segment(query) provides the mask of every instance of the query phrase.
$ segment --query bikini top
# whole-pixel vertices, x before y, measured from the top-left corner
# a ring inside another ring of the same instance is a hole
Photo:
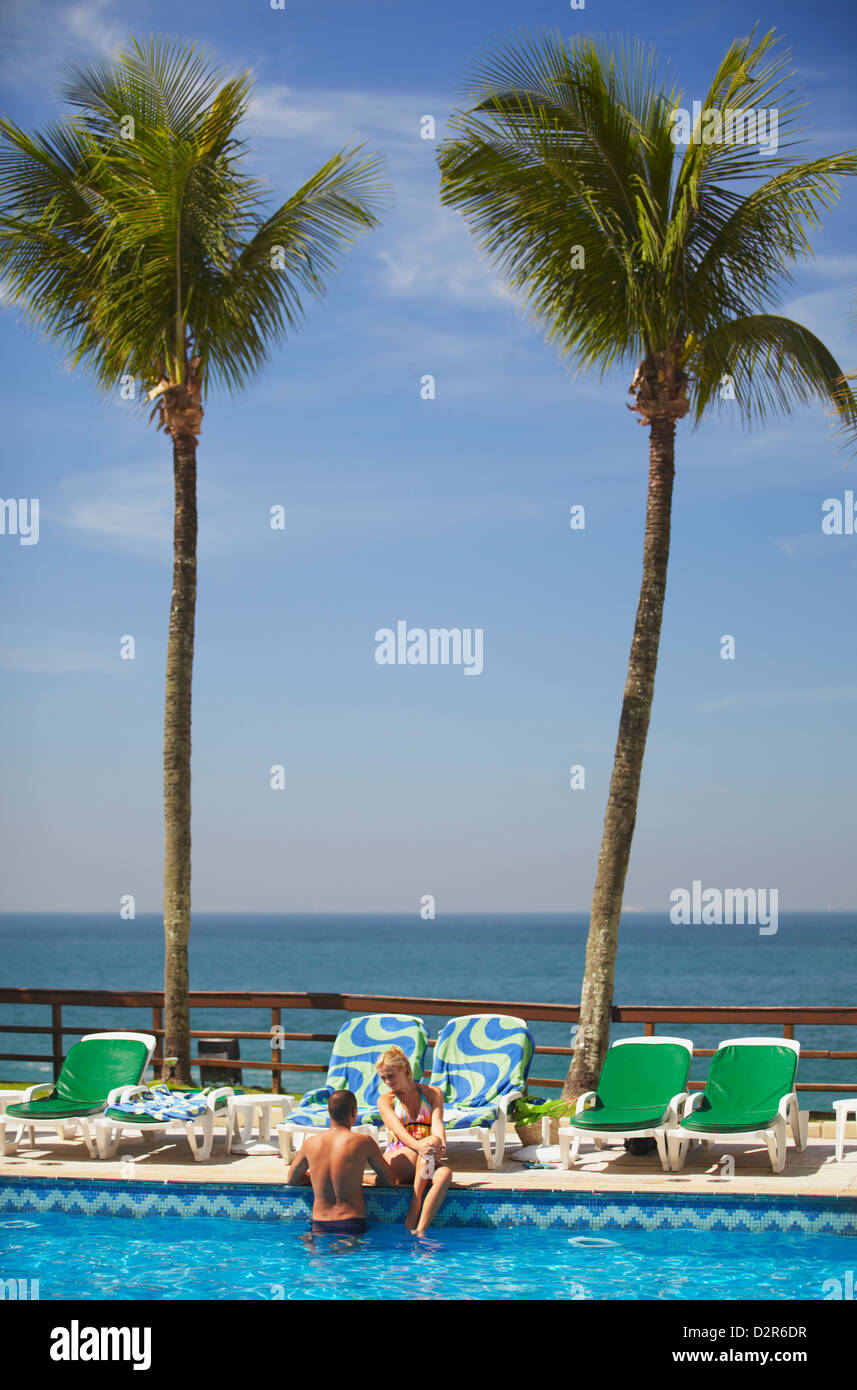
[[[430,1137],[431,1131],[431,1124],[433,1109],[431,1102],[424,1095],[421,1087],[417,1085],[421,1100],[420,1106],[416,1116],[412,1118],[397,1095],[394,1100],[394,1111],[397,1117],[411,1136],[418,1139]]]

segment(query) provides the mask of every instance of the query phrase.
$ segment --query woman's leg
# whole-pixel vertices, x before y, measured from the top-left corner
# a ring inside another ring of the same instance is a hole
[[[390,1171],[390,1176],[396,1185],[411,1185],[415,1175],[415,1165],[406,1151],[401,1150],[391,1157],[384,1156]]]
[[[415,1229],[420,1218],[420,1210],[423,1198],[430,1180],[419,1176],[423,1165],[420,1157],[416,1162],[413,1183],[413,1192],[405,1222],[406,1227],[411,1230]]]
[[[421,1234],[427,1229],[443,1202],[452,1178],[452,1169],[445,1165],[436,1170],[431,1182],[430,1188],[425,1199],[416,1229],[416,1234]]]
[[[391,1177],[396,1185],[416,1185],[416,1165],[411,1159],[409,1151],[400,1150],[391,1158],[384,1156],[389,1168]],[[419,1205],[416,1201],[416,1193],[413,1194],[406,1217],[406,1224],[409,1229],[414,1229],[419,1213]]]

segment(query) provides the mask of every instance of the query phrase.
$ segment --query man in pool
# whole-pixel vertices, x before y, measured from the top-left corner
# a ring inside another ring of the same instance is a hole
[[[311,1183],[313,1191],[312,1234],[355,1235],[365,1233],[367,1225],[362,1187],[364,1168],[369,1165],[376,1175],[376,1184],[385,1187],[395,1186],[389,1175],[389,1168],[376,1141],[370,1135],[356,1135],[351,1132],[357,1117],[357,1101],[350,1090],[341,1090],[333,1092],[327,1104],[331,1122],[328,1130],[308,1135],[289,1170],[287,1182],[290,1186]]]

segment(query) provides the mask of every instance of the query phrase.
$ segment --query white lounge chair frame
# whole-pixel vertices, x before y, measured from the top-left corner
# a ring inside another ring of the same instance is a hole
[[[100,1114],[96,1113],[87,1115],[22,1119],[14,1116],[0,1116],[0,1151],[7,1156],[15,1154],[26,1130],[28,1134],[30,1145],[36,1147],[35,1132],[36,1126],[45,1126],[56,1131],[58,1136],[68,1141],[79,1130],[91,1158],[97,1156],[92,1129]],[[143,1042],[147,1049],[147,1056],[141,1072],[143,1076],[150,1063],[156,1043],[154,1035],[125,1031],[108,1031],[81,1036],[80,1042],[99,1040],[129,1039]],[[48,1096],[54,1090],[55,1082],[36,1084],[25,1091],[20,1101],[24,1104]],[[138,1089],[133,1086],[122,1086],[110,1091],[104,1108],[126,1098],[127,1093]],[[6,1137],[6,1124],[9,1120],[19,1126],[13,1141]]]
[[[769,1127],[757,1130],[750,1129],[720,1133],[696,1133],[675,1127],[671,1128],[668,1137],[670,1167],[673,1172],[683,1169],[691,1139],[701,1140],[706,1147],[716,1142],[730,1145],[746,1142],[764,1143],[767,1148],[773,1171],[779,1173],[784,1170],[787,1153],[787,1127],[791,1127],[795,1146],[801,1152],[807,1146],[809,1111],[800,1111],[796,1091],[781,1098],[777,1115]],[[791,1049],[799,1058],[800,1044],[797,1040],[778,1037],[741,1037],[724,1039],[717,1049],[732,1045],[784,1046]],[[704,1091],[698,1091],[688,1097],[682,1113],[682,1119],[693,1112],[704,1096]]]
[[[519,1089],[504,1094],[495,1099],[500,1111],[491,1127],[481,1126],[476,1129],[489,1169],[498,1170],[504,1159],[507,1128],[508,1108],[511,1103],[523,1095],[523,1091]],[[450,1133],[454,1135],[470,1132],[453,1129]],[[492,1156],[491,1141],[492,1135],[494,1139],[494,1150]],[[545,1127],[543,1123],[542,1133],[544,1139]]]
[[[211,1156],[217,1100],[234,1094],[233,1087],[225,1086],[213,1090],[205,1097],[206,1109],[201,1114],[185,1119],[172,1118],[159,1122],[141,1123],[140,1119],[130,1114],[121,1120],[114,1117],[102,1116],[97,1118],[94,1125],[99,1159],[114,1158],[126,1130],[138,1130],[146,1140],[151,1136],[179,1136],[184,1132],[195,1161],[207,1161]],[[142,1084],[135,1087],[125,1088],[121,1100],[132,1101],[150,1088]],[[202,1148],[198,1144],[195,1125],[202,1125]]]
[[[601,1149],[605,1140],[617,1142],[637,1138],[654,1138],[663,1170],[671,1171],[667,1143],[667,1135],[678,1122],[680,1106],[689,1099],[690,1092],[684,1091],[672,1097],[659,1124],[645,1129],[635,1128],[627,1131],[579,1129],[570,1124],[559,1128],[560,1159],[562,1168],[568,1169],[577,1159],[582,1138],[591,1137],[594,1141],[596,1149]],[[657,1036],[638,1036],[615,1040],[610,1050],[629,1044],[641,1044],[654,1045],[672,1044],[684,1047],[692,1059],[694,1042],[685,1038],[661,1035]],[[597,1091],[591,1090],[578,1097],[575,1112],[576,1116],[591,1107],[597,1096]]]
[[[295,1124],[286,1119],[276,1126],[277,1138],[281,1155],[287,1164],[291,1164],[306,1137],[311,1135],[325,1133],[327,1129],[316,1126]],[[352,1132],[371,1135],[380,1145],[382,1133],[382,1127],[369,1124],[355,1124],[352,1128]],[[301,1135],[301,1143],[296,1145],[292,1143],[293,1136]]]

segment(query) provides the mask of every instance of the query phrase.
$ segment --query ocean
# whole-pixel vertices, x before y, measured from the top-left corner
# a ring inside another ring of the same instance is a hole
[[[199,990],[298,990],[575,1004],[579,1002],[587,927],[587,915],[444,915],[429,923],[414,915],[235,915],[200,913],[194,916],[190,954],[191,988]],[[755,926],[673,926],[663,915],[633,914],[622,919],[614,998],[617,1005],[736,1004],[857,1005],[857,913],[781,914],[777,934],[763,937]],[[0,915],[0,983],[6,986],[93,989],[157,989],[162,986],[163,944],[161,918],[153,914],[122,922],[117,916],[36,914]],[[108,1018],[103,1009],[63,1009],[64,1026],[145,1028],[152,1023],[149,1011],[124,1010]],[[193,1011],[192,1027],[268,1031],[271,1018],[267,1011]],[[805,1048],[857,1051],[856,1028],[799,1027],[795,1032]],[[802,1060],[798,1080],[857,1082],[857,1060]],[[344,1015],[303,1010],[283,1016],[285,1031],[336,1032]],[[0,1078],[31,1083],[50,1076],[50,1064],[0,1062]],[[0,1024],[49,1023],[47,1006],[2,1005]],[[701,1047],[717,1046],[721,1031],[734,1035],[738,1026],[675,1025],[670,1031],[691,1037]],[[287,1043],[283,1060],[325,1063],[329,1044]],[[48,1037],[4,1033],[1,1052],[48,1051]],[[537,1043],[568,1045],[567,1025],[535,1022]],[[565,1072],[566,1058],[537,1057],[532,1074],[560,1078]],[[285,1085],[292,1091],[322,1084],[323,1075],[286,1073]],[[262,1060],[271,1055],[266,1041],[241,1040],[242,1057]],[[801,1105],[829,1109],[834,1094],[803,1093]],[[245,1084],[269,1085],[270,1074],[245,1070]],[[707,1059],[696,1059],[691,1078],[704,1079]],[[615,1036],[641,1031],[640,1025],[621,1025]],[[427,1020],[434,1036],[441,1021],[434,1015]],[[756,1026],[749,1033],[779,1032]]]

